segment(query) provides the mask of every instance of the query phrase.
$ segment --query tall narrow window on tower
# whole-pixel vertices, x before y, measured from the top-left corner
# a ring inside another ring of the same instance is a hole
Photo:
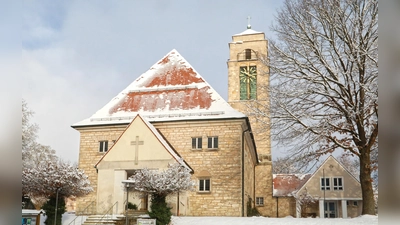
[[[256,99],[257,93],[257,70],[256,66],[244,66],[240,67],[240,100],[247,100]]]
[[[251,49],[245,49],[245,59],[251,59]]]

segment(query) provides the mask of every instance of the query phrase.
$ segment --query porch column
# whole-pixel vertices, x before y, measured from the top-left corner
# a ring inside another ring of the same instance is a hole
[[[114,173],[114,180],[113,195],[114,197],[112,201],[112,204],[116,203],[118,200],[117,208],[116,206],[113,210],[113,214],[121,214],[124,212],[125,208],[124,201],[125,203],[125,198],[126,194],[124,186],[123,187],[122,180],[128,179],[127,178],[127,172],[124,170],[115,170]]]
[[[342,216],[343,218],[347,218],[347,200],[343,200],[341,201],[342,209]]]
[[[297,198],[296,201],[296,218],[301,218],[301,204]]]
[[[324,200],[323,199],[319,199],[319,215],[320,213],[319,217],[321,218],[324,218]]]

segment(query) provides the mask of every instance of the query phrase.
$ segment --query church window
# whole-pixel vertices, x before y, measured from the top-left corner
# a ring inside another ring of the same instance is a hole
[[[264,198],[262,197],[256,197],[256,205],[259,206],[263,206],[264,204]]]
[[[210,192],[210,179],[200,179],[199,182],[199,191],[202,192]]]
[[[108,148],[108,141],[99,141],[99,152],[107,152]]]
[[[192,149],[202,149],[202,137],[193,137],[192,140]]]
[[[257,93],[257,67],[255,66],[244,66],[240,67],[240,100],[247,100],[256,99]]]
[[[212,137],[208,137],[208,148],[211,149],[217,149],[218,147],[218,137],[216,136]]]

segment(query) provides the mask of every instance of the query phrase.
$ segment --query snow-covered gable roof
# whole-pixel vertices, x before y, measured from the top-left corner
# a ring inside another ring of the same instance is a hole
[[[311,175],[312,174],[273,174],[273,196],[276,197],[285,197],[294,196],[295,193],[310,179]]]
[[[74,124],[73,127],[106,124],[119,124],[128,123],[139,113],[150,121],[164,121],[179,120],[202,119],[235,118],[242,118],[247,116],[232,108],[204,79],[174,48],[164,57],[152,66],[148,71],[144,73],[122,91],[108,103],[89,118]]]
[[[139,119],[144,122],[149,129],[155,136],[169,153],[175,160],[185,167],[191,171],[193,171],[193,170],[183,159],[167,142],[164,138],[154,126],[148,121],[139,114],[138,113],[129,125],[128,125],[124,131],[116,141],[117,142],[118,142],[120,138],[124,135],[125,131],[129,129],[134,120]],[[95,168],[102,161],[107,154],[113,150],[114,144],[101,158],[95,165]]]

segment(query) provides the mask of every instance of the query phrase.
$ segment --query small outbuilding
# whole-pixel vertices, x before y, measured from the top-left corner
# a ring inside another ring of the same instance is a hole
[[[41,217],[41,215],[44,215],[46,211],[42,210],[24,209],[22,209],[22,225],[40,225]]]
[[[359,181],[342,165],[332,156],[329,156],[313,174],[298,175],[300,174],[273,174],[273,195],[277,201],[277,205],[278,217],[292,216],[297,218],[304,217],[339,218],[357,217],[361,215],[362,209],[362,200],[361,185]]]

